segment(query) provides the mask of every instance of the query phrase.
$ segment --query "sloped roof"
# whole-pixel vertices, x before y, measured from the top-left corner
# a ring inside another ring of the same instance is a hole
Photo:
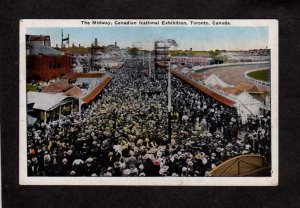
[[[248,93],[246,92],[245,92],[241,93],[241,94],[237,96],[237,100],[239,100],[242,104],[247,105],[262,104],[262,102],[258,100],[257,100]]]
[[[55,108],[63,101],[69,98],[69,97],[62,94],[57,94],[59,93],[54,94],[37,92],[36,92],[31,91],[27,93],[27,104],[32,103],[34,103],[33,108],[35,109],[49,111],[47,110],[51,110]]]
[[[77,86],[73,87],[69,89],[65,92],[64,91],[64,95],[76,98],[78,99],[80,95],[81,91],[82,90],[78,87]]]
[[[83,102],[88,103],[92,101],[105,87],[112,79],[112,77],[108,76],[110,77],[105,78],[105,80],[100,83],[94,90],[84,97],[82,99]]]
[[[238,94],[242,93],[242,91],[234,87],[226,87],[222,88],[222,90],[223,91],[228,94],[238,95]]]
[[[27,124],[28,126],[32,126],[37,120],[38,119],[29,115],[27,115]]]
[[[232,86],[228,84],[223,81],[218,77],[214,74],[211,75],[204,80],[205,84],[207,85],[211,85],[213,86],[217,84],[223,87],[232,87]]]
[[[192,67],[192,70],[196,71],[197,70],[201,69],[201,66],[199,65]]]
[[[254,85],[249,84],[244,82],[242,82],[238,84],[234,87],[242,91],[251,92],[260,92],[260,90]]]
[[[30,54],[33,55],[43,54],[46,55],[62,55],[61,52],[57,50],[50,47],[49,47],[43,46],[45,47],[36,47],[30,50]]]
[[[99,78],[105,75],[105,73],[69,73],[65,75],[61,78],[64,79],[68,79],[76,81],[77,78]]]
[[[64,80],[62,79],[47,86],[42,89],[42,92],[47,93],[57,93],[65,91],[71,88],[73,88],[71,87],[73,86],[68,84],[68,80]]]
[[[178,72],[174,70],[171,70],[172,74],[175,75],[179,78],[203,92],[209,96],[224,104],[233,107],[235,103],[236,102],[211,90],[205,87],[204,87],[198,83],[195,82]]]

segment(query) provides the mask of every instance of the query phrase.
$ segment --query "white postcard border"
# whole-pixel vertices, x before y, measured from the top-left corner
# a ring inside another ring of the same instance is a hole
[[[19,70],[19,143],[19,181],[20,185],[105,185],[121,186],[119,185],[134,186],[223,186],[274,186],[278,185],[279,173],[279,165],[278,160],[279,156],[278,145],[279,141],[278,134],[278,105],[279,101],[278,80],[278,63],[279,59],[278,54],[278,20],[259,20],[255,19],[249,20],[233,20],[229,19],[215,20],[192,20],[169,19],[165,21],[229,21],[232,25],[222,25],[218,26],[214,25],[209,26],[205,25],[200,26],[190,25],[184,27],[228,27],[245,26],[251,27],[264,26],[269,27],[269,44],[268,46],[271,50],[271,107],[272,143],[271,147],[272,159],[272,177],[27,177],[27,153],[26,134],[27,136],[26,115],[26,51],[25,40],[26,28],[33,27],[120,27],[120,25],[83,25],[81,21],[94,21],[92,20],[76,19],[70,20],[56,19],[52,20],[32,19],[20,20],[20,26],[19,59],[20,63]],[[183,27],[180,25],[151,25],[151,27]],[[129,27],[146,27],[143,25],[126,25]],[[101,19],[101,21],[106,21],[113,22],[118,20],[105,20]],[[138,20],[128,19],[123,21],[140,21]]]

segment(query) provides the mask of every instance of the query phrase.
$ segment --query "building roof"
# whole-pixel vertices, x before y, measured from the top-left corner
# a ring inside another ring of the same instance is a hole
[[[31,41],[41,41],[50,40],[50,36],[38,35],[26,35],[28,36],[28,40]]]
[[[76,98],[78,99],[81,93],[81,89],[79,87],[75,86],[69,89],[65,92],[64,91],[64,95]]]
[[[206,85],[210,85],[213,86],[217,84],[223,87],[232,87],[232,86],[228,84],[223,81],[218,77],[214,74],[212,74],[204,80],[204,82]]]
[[[240,90],[234,87],[223,87],[222,90],[224,92],[227,94],[230,94],[237,95],[243,92],[243,91]]]
[[[30,55],[37,55],[41,54],[48,55],[61,55],[63,54],[59,51],[53,48],[44,46],[45,47],[35,47],[31,49],[30,50]]]
[[[57,106],[61,104],[65,101],[71,98],[69,97],[59,93],[53,94],[37,92],[29,91],[31,92],[27,92],[27,104],[34,103],[33,108],[39,110],[47,111],[55,109]]]
[[[204,93],[220,102],[226,105],[233,107],[235,103],[236,102],[211,90],[205,87],[200,84],[195,82],[178,72],[174,70],[171,70],[172,74],[176,75],[178,77],[189,84],[193,86]]]
[[[64,80],[62,79],[47,86],[42,89],[42,92],[47,93],[56,93],[63,92],[71,88],[73,88],[71,87],[73,86],[68,84],[68,80]]]
[[[260,92],[260,90],[254,85],[243,82],[242,82],[238,84],[234,87],[244,92]]]
[[[82,99],[83,102],[88,103],[92,101],[105,87],[112,79],[113,78],[109,76],[103,80],[94,90],[84,97]]]
[[[99,78],[104,76],[106,74],[104,73],[69,73],[65,75],[61,78],[64,79],[66,79],[74,81],[78,80],[76,79],[78,78]]]

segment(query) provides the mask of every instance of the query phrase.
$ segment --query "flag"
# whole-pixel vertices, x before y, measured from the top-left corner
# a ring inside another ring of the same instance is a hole
[[[63,43],[65,40],[68,44],[69,42],[69,36],[66,38],[62,39]]]

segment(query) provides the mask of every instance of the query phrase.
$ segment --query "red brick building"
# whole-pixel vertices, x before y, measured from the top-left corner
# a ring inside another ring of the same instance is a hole
[[[72,55],[68,53],[63,54],[62,52],[51,48],[50,36],[46,36],[38,35],[40,36],[32,35],[26,35],[26,45],[27,49],[26,54],[27,54],[26,59],[26,75],[28,81],[34,80],[39,81],[47,81],[53,78],[60,77],[71,72],[72,72]]]
[[[68,73],[72,73],[72,56],[70,55],[48,55],[40,54],[38,55],[27,55],[26,62],[27,81],[28,80],[38,80],[47,81],[53,78],[60,77]]]

